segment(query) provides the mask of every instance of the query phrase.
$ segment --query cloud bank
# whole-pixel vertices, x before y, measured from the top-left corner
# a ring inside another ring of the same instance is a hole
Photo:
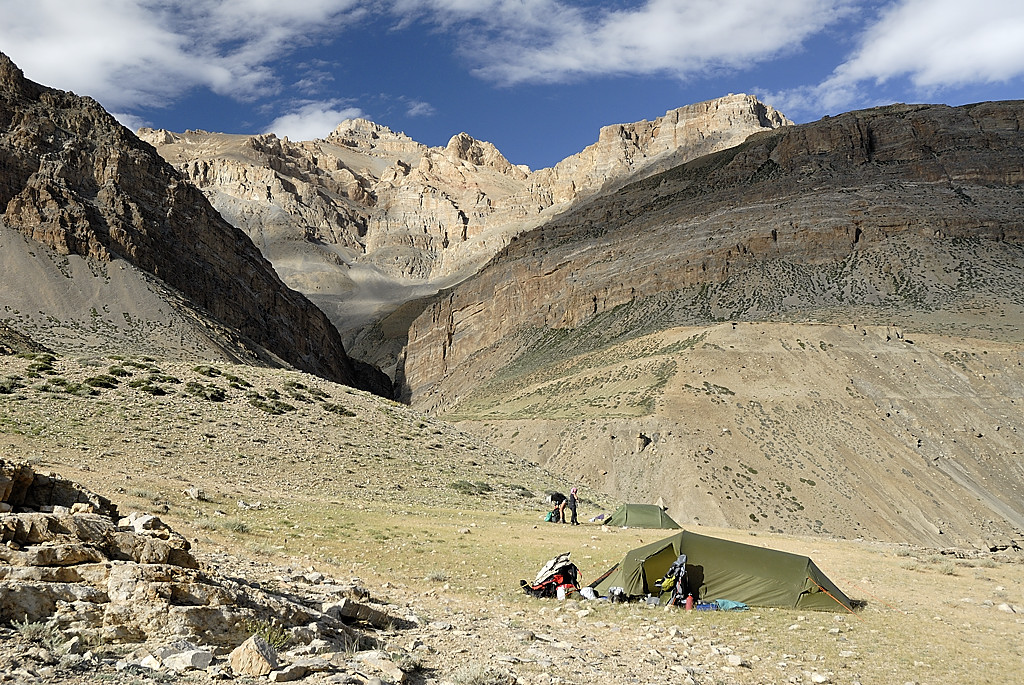
[[[326,31],[357,21],[364,11],[359,0],[308,0],[287,3],[265,0],[76,0],[72,4],[64,0],[0,0],[0,46],[33,80],[94,97],[110,109],[162,106],[195,88],[207,88],[217,94],[240,99],[252,99],[272,93],[278,78],[272,62]]]
[[[346,119],[364,117],[363,111],[356,107],[343,107],[339,101],[310,101],[301,103],[291,111],[277,118],[266,127],[264,133],[273,133],[281,137],[287,137],[291,140],[304,141],[324,138],[335,129],[340,122]]]
[[[1016,0],[905,0],[884,4],[859,36],[856,49],[839,64],[828,78],[817,84],[805,84],[769,96],[778,107],[788,112],[834,113],[848,108],[892,102],[892,90],[885,87],[903,79],[909,83],[910,89],[896,89],[900,96],[910,99],[929,99],[950,89],[971,84],[1007,82],[1024,76],[1024,4]]]
[[[355,100],[331,75],[330,64],[340,59],[357,63],[361,56],[337,51],[325,61],[289,62],[296,51],[330,44],[348,31],[385,24],[395,31],[432,31],[486,87],[513,87],[598,81],[609,76],[667,77],[681,84],[696,78],[720,78],[728,91],[755,67],[769,68],[778,57],[800,57],[833,66],[829,76],[817,83],[798,82],[802,72],[781,75],[774,93],[759,93],[788,114],[821,114],[903,98],[926,99],[964,85],[1007,82],[1024,77],[1024,2],[1013,0],[778,0],[639,0],[624,2],[588,0],[305,0],[281,4],[276,0],[39,0],[0,0],[0,47],[37,82],[95,97],[124,121],[138,121],[138,110],[172,105],[201,88],[239,102],[258,103],[290,137],[322,128],[327,117],[361,111]],[[421,97],[387,92],[392,101],[405,101],[407,117],[431,116],[437,111]],[[305,99],[297,106],[279,97],[285,85]]]

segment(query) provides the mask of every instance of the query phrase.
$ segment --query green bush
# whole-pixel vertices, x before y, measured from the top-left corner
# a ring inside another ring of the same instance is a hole
[[[167,394],[166,390],[160,386],[154,384],[147,379],[134,379],[128,383],[129,387],[145,392],[154,396],[162,396]]]
[[[184,389],[188,394],[215,402],[220,402],[226,400],[226,390],[213,384],[204,385],[198,382],[190,381],[185,384]]]
[[[294,406],[277,399],[266,400],[258,395],[255,397],[250,397],[249,402],[250,405],[267,413],[275,415],[280,415],[296,409]]]
[[[25,641],[43,646],[51,651],[57,651],[65,641],[59,629],[52,625],[41,622],[30,623],[26,614],[22,623],[12,619],[11,625],[15,630]]]
[[[327,402],[324,402],[322,406],[327,411],[343,416],[352,417],[356,416],[355,412],[339,404]]]
[[[22,379],[16,376],[8,376],[0,380],[0,394],[12,394],[19,389],[26,387],[21,381]]]
[[[119,383],[118,379],[111,375],[103,374],[103,375],[86,378],[84,381],[85,384],[95,388],[102,388],[113,389],[118,387]]]
[[[281,650],[290,644],[290,635],[286,629],[269,621],[263,620],[246,621],[245,628],[252,635],[257,635],[261,637],[272,647],[276,650]]]
[[[451,484],[451,487],[461,494],[470,495],[481,495],[491,491],[493,488],[485,482],[471,482],[464,480],[460,480]]]
[[[94,396],[99,394],[99,391],[82,383],[67,380],[60,377],[56,377],[46,380],[35,388],[41,392],[63,393],[80,396]]]

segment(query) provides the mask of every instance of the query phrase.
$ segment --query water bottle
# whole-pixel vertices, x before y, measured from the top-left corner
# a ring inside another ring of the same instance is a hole
[[[688,594],[685,601],[685,610],[692,610],[694,605],[694,600],[692,594]]]

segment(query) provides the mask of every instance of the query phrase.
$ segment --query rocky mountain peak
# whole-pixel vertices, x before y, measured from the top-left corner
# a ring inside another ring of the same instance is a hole
[[[450,139],[445,149],[445,154],[451,158],[468,162],[477,166],[487,166],[493,168],[502,173],[511,174],[521,180],[527,178],[527,172],[520,167],[512,165],[498,150],[494,145],[488,142],[476,140],[467,133],[463,132]]]
[[[365,154],[407,152],[418,152],[427,148],[423,145],[418,143],[404,133],[393,131],[386,126],[378,124],[363,118],[344,119],[325,140],[331,144],[354,149]]]

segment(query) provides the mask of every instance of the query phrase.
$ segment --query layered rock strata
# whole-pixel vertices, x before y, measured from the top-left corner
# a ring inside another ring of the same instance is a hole
[[[1024,236],[1024,220],[1018,210],[1024,200],[1023,102],[1016,101],[955,108],[940,106],[898,106],[855,112],[813,123],[759,134],[737,147],[695,160],[591,201],[509,244],[479,275],[444,293],[411,326],[404,370],[405,398],[424,408],[443,409],[522,350],[515,347],[523,332],[572,328],[623,305],[637,311],[632,325],[644,328],[644,302],[659,326],[701,321],[768,317],[850,303],[879,307],[917,302],[931,308],[972,296],[971,283],[998,291],[1008,285],[1000,279],[982,281],[957,254],[969,241],[980,241],[1014,251]],[[908,240],[913,258],[904,262],[894,244]]]

